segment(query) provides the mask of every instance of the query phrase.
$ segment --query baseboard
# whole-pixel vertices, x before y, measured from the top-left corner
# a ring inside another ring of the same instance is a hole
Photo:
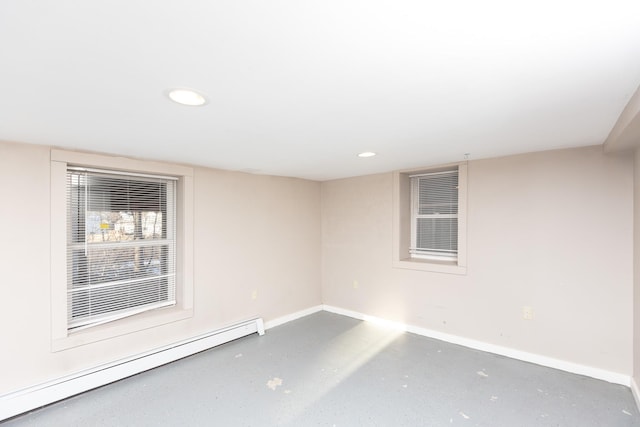
[[[318,305],[309,308],[286,315],[269,321],[265,322],[265,329],[269,329],[298,319],[324,310],[322,305]]]
[[[632,377],[630,383],[631,381],[631,383],[630,387],[637,407],[640,412],[640,389],[638,388],[638,384],[636,383],[635,378]]]
[[[394,322],[357,312],[329,305],[324,305],[323,310],[361,320],[377,323],[396,329],[470,348],[516,359],[560,370],[630,387],[632,383],[630,376],[549,357],[513,349],[436,331],[405,324]]]
[[[191,355],[239,338],[255,333],[264,334],[264,328],[262,319],[253,319],[184,340],[177,343],[100,366],[0,396],[0,421],[110,383]]]

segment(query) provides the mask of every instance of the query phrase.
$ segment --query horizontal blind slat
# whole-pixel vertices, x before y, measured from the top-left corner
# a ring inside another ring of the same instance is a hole
[[[76,331],[99,325],[128,317],[154,309],[166,307],[175,305],[175,302],[165,302],[139,308],[113,313],[107,316],[97,316],[89,321],[88,320],[74,321],[69,323],[69,328]]]
[[[130,285],[142,282],[149,279],[162,279],[175,277],[175,274],[165,274],[167,275],[150,276],[134,279],[118,281],[104,283],[92,284],[79,287],[75,287],[71,289],[67,289],[67,293],[71,294],[79,292],[87,291],[91,290],[124,285]]]

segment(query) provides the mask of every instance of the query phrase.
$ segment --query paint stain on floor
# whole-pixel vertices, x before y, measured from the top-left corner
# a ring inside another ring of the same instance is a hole
[[[270,389],[275,391],[277,387],[282,385],[283,384],[283,380],[281,378],[275,377],[274,378],[269,380],[266,385]]]

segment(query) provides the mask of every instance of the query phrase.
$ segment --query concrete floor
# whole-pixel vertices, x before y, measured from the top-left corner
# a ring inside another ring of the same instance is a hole
[[[375,325],[325,312],[321,312],[270,330],[262,337],[253,335],[9,420],[3,427],[32,426],[231,426],[469,426],[510,427],[545,426],[607,427],[640,426],[640,415],[628,388],[410,334],[387,330]]]

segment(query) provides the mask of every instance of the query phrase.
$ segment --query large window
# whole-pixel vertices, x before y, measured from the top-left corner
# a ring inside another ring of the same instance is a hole
[[[67,173],[67,266],[68,330],[82,328],[115,320],[145,311],[175,304],[176,284],[176,244],[175,179],[148,175],[133,175],[73,167],[69,167]]]
[[[193,288],[193,169],[186,166],[80,152],[51,149],[51,327],[52,351],[59,351],[185,320],[193,316],[194,295]]]
[[[393,261],[393,267],[453,274],[466,274],[466,222],[467,200],[467,163],[461,163],[431,168],[394,172],[394,188]]]

